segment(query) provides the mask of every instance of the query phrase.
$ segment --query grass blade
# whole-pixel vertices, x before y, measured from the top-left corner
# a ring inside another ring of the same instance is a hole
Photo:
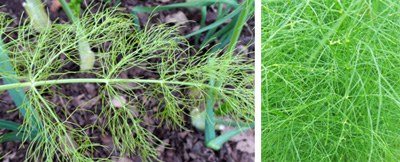
[[[253,127],[254,129],[255,123],[250,123],[252,124],[247,123],[237,122],[231,121],[227,121],[219,119],[215,119],[215,123],[216,123],[229,126],[237,127],[241,126],[239,127]]]
[[[203,47],[204,45],[204,44],[208,43],[209,38],[214,34],[217,29],[218,28],[214,28],[209,30],[204,38],[204,40],[200,47]],[[216,20],[220,19],[225,14],[222,14],[223,10],[223,6],[222,4],[218,4],[218,9],[217,16]],[[232,6],[228,6],[226,10],[229,10],[231,7]]]
[[[233,35],[232,35],[230,43],[227,49],[227,52],[232,52],[233,54],[233,51],[236,47],[237,42],[243,27],[247,20],[250,14],[251,15],[254,11],[254,0],[247,0],[242,10],[234,28]]]
[[[223,3],[228,4],[235,7],[235,8],[239,6],[237,2],[233,0],[200,0],[202,1],[197,1],[181,3],[174,4],[162,6],[154,7],[136,7],[131,11],[134,12],[144,12],[146,13],[155,12],[167,10],[175,8],[186,7],[196,7],[209,6],[218,3]]]
[[[229,14],[223,18],[222,18],[207,26],[203,28],[199,29],[199,30],[185,36],[185,38],[189,38],[190,37],[198,34],[203,32],[214,28],[217,27],[227,21],[232,18],[239,13],[240,13],[241,9],[236,9],[235,11]]]
[[[204,27],[206,19],[207,13],[207,6],[203,6],[201,9],[201,17],[202,17],[200,25],[200,29]],[[202,33],[198,33],[195,40],[195,44],[198,44],[201,34]]]
[[[5,120],[1,120],[0,118],[0,128],[11,130],[16,131],[24,130],[24,128],[22,129],[20,129],[21,125],[20,124]]]
[[[35,134],[34,133],[32,138],[32,136],[26,136],[25,134],[17,132],[11,132],[6,134],[5,134],[1,136],[0,137],[0,143],[4,142],[13,141],[20,141],[29,140],[33,140]]]

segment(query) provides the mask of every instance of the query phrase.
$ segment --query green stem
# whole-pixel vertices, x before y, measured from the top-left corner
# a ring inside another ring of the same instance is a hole
[[[252,9],[254,6],[254,0],[247,0],[245,3],[244,7],[243,5],[243,9],[241,12],[234,28],[235,29],[232,35],[230,43],[227,49],[227,52],[231,52],[233,55],[233,51],[236,47],[237,42],[240,35],[243,27],[249,16],[247,16],[253,13],[249,11],[253,11]]]
[[[59,0],[59,1],[62,6],[62,7],[66,13],[69,18],[70,18],[73,23],[77,23],[78,22],[78,18],[76,18],[72,11],[65,0]]]
[[[243,132],[252,128],[253,127],[244,127],[240,128],[237,128],[223,134],[214,139],[207,143],[206,142],[207,147],[208,147],[214,150],[219,150],[225,142],[226,142],[231,138]]]
[[[83,71],[92,69],[94,65],[95,61],[95,56],[93,50],[92,52],[89,43],[86,39],[84,30],[81,25],[78,18],[76,17],[75,16],[71,9],[65,0],[59,0],[64,10],[70,19],[71,19],[72,23],[77,25],[77,32],[76,30],[77,37],[81,37],[81,41],[79,41],[78,45],[78,49],[80,57],[80,70]]]
[[[26,0],[26,3],[23,3],[23,6],[31,19],[31,21],[35,28],[39,31],[43,29],[45,29],[51,25],[50,19],[48,17],[43,7],[43,5],[41,1],[39,0]]]
[[[243,123],[241,122],[227,121],[219,119],[215,119],[215,121],[214,119],[215,123],[229,126],[240,127],[238,126],[243,127],[254,127],[255,125],[255,123]]]
[[[34,87],[46,85],[58,84],[79,83],[107,83],[111,84],[120,83],[134,82],[139,83],[146,83],[167,84],[175,84],[192,86],[209,87],[207,88],[213,87],[206,84],[196,83],[190,83],[178,81],[174,81],[156,80],[136,79],[106,79],[86,78],[82,78],[78,79],[69,79],[49,80],[44,81],[28,82],[17,83],[2,85],[0,85],[0,91],[19,88],[26,87]]]
[[[208,95],[206,101],[207,105],[206,110],[206,115],[207,113],[205,124],[205,142],[207,146],[213,149],[218,150],[222,145],[224,143],[231,138],[237,134],[241,133],[241,130],[237,131],[232,131],[228,132],[224,135],[220,136],[216,138],[215,131],[214,107],[216,92],[209,88]],[[228,48],[228,52],[232,52],[230,53],[233,54],[233,50],[235,47],[243,26],[247,18],[250,13],[249,12],[254,3],[254,0],[249,0],[245,2],[243,9],[238,8],[233,12],[224,18],[223,19],[235,17],[237,13],[241,12],[238,19],[239,19],[236,23],[234,29],[235,29],[232,36],[230,40],[231,40],[230,44]],[[222,83],[222,81],[213,79],[215,78],[211,76],[209,83],[210,87],[211,86],[219,87]],[[213,66],[215,57],[211,56],[208,61],[208,66]],[[250,129],[250,127],[244,127],[243,130]],[[198,31],[206,30],[206,27]],[[211,24],[208,28],[212,29]],[[190,34],[185,37],[188,37],[192,34]],[[227,36],[229,35],[224,35]]]
[[[241,10],[239,7],[238,9],[237,9],[233,12],[222,18],[203,28],[198,30],[199,31],[193,32],[185,36],[185,38],[188,38],[199,33],[215,28],[215,27],[220,25],[224,23],[232,18],[238,14]]]
[[[209,89],[206,101],[206,110],[205,129],[205,142],[206,144],[212,140],[215,139],[216,135],[215,131],[215,127],[214,110],[214,102],[215,104],[214,95],[214,91],[211,89]],[[209,84],[210,86],[214,86],[215,80],[214,78],[211,78]]]
[[[213,29],[209,30],[204,38],[204,39],[201,45],[199,46],[202,47],[207,43],[209,43],[209,38],[214,34],[218,27],[214,27]],[[222,13],[223,9],[223,5],[220,3],[218,4],[218,8],[217,19],[215,20],[220,20],[218,19],[222,18],[223,14]]]
[[[202,17],[200,25],[200,29],[204,27],[206,19],[207,13],[207,6],[203,6],[201,9],[201,17]],[[197,45],[199,41],[201,34],[202,33],[198,33],[195,39],[195,44]]]

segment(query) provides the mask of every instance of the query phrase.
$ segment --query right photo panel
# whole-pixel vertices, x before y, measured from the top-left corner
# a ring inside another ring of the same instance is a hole
[[[263,0],[261,5],[262,21],[262,68],[262,161],[268,162],[293,161],[345,161],[349,162],[358,161],[400,161],[400,38],[400,2],[392,0]]]

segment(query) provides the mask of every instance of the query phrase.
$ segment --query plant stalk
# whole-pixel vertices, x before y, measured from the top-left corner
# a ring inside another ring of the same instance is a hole
[[[208,89],[208,93],[206,101],[206,110],[205,129],[205,142],[206,144],[212,140],[216,137],[215,128],[214,109],[214,104],[215,102],[214,97],[214,93],[215,93],[212,89]],[[215,79],[211,77],[209,85],[213,87],[215,83]]]
[[[40,0],[25,0],[27,1],[22,4],[29,16],[33,25],[37,31],[39,31],[43,29],[45,29],[51,25],[50,20],[47,15]]]
[[[59,0],[59,1],[63,8],[66,13],[73,23],[77,25],[77,37],[83,38],[82,39],[78,44],[78,49],[80,57],[80,69],[81,71],[90,70],[93,68],[95,61],[95,57],[94,53],[91,49],[89,43],[86,39],[84,30],[81,25],[78,18],[76,17],[75,16],[71,9],[65,0]]]
[[[243,132],[252,128],[253,127],[244,127],[240,128],[237,128],[223,134],[216,138],[212,140],[206,144],[207,146],[208,147],[214,150],[219,150],[225,142],[226,142],[231,138]]]
[[[248,18],[248,15],[252,13],[254,6],[254,0],[247,0],[245,3],[244,7],[243,5],[243,9],[241,12],[234,28],[235,29],[232,35],[230,43],[227,49],[227,52],[231,52],[233,55],[233,52],[236,47],[237,42],[242,30],[242,29]]]
[[[79,79],[68,79],[50,80],[42,81],[30,82],[16,83],[10,84],[0,85],[0,91],[25,87],[34,87],[47,85],[58,84],[79,83],[104,83],[108,84],[123,83],[131,82],[142,83],[146,83],[167,84],[175,84],[192,86],[207,87],[211,87],[206,84],[197,83],[189,83],[177,81],[154,80],[138,79],[106,79],[86,78],[81,78]]]

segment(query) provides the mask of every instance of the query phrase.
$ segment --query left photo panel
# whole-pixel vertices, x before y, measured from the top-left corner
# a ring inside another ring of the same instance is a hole
[[[0,5],[0,161],[42,161],[46,162],[69,161],[77,162],[98,161],[132,162],[143,161],[186,162],[191,161],[255,161],[255,40],[255,0],[152,0],[148,1],[128,0],[1,0]]]

